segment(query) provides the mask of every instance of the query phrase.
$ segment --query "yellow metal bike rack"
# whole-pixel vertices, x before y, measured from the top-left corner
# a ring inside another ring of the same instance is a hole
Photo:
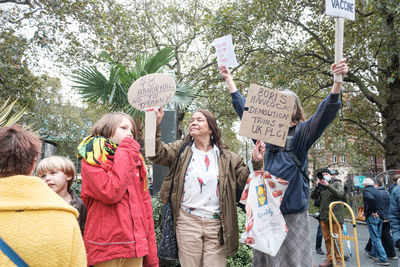
[[[335,254],[335,247],[333,234],[334,234],[333,230],[332,217],[333,219],[335,224],[338,226],[339,232],[338,234],[339,238],[340,254],[341,258],[342,266],[345,267],[344,253],[343,248],[343,240],[349,240],[355,242],[355,246],[356,252],[355,251],[357,262],[357,266],[360,267],[359,251],[358,244],[356,224],[356,222],[354,214],[351,208],[347,203],[340,201],[336,201],[329,204],[329,223],[331,238],[331,251],[333,266],[337,266],[337,264]],[[339,205],[337,204],[343,205],[349,210],[352,217],[352,220],[354,236],[346,236],[342,234],[342,227],[338,221],[337,221],[336,217],[333,212],[333,210],[334,206]]]

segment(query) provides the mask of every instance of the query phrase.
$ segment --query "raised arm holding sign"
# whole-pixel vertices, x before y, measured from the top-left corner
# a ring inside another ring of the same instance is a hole
[[[355,20],[355,0],[325,0],[326,12],[327,15],[332,16],[336,18],[335,35],[335,63],[339,63],[339,62],[343,57],[343,50],[344,28],[344,19]],[[334,75],[334,83],[339,83],[343,82],[343,75]]]
[[[307,174],[307,155],[309,150],[336,116],[340,106],[339,98],[342,82],[334,83],[329,95],[320,104],[315,114],[306,120],[299,100],[296,94],[288,90],[286,94],[292,95],[295,101],[292,107],[293,111],[290,116],[290,126],[286,136],[291,132],[291,146],[283,148],[271,143],[269,138],[266,143],[257,142],[253,152],[253,166],[255,171],[262,168],[260,159],[264,159],[264,169],[273,175],[290,183],[282,199],[280,208],[289,230],[285,240],[277,253],[274,257],[260,251],[254,250],[253,266],[265,266],[267,262],[272,266],[312,266],[312,260],[310,247],[312,247],[309,237],[309,225],[307,212],[309,196],[309,180]],[[232,97],[232,105],[240,118],[247,123],[253,123],[259,121],[267,123],[266,119],[255,119],[248,121],[246,115],[250,110],[250,103],[257,102],[251,93],[255,90],[250,88],[247,102],[237,89],[228,68],[219,66],[220,73],[225,79]],[[331,66],[333,74],[345,75],[348,71],[344,58]],[[270,93],[259,98],[260,103],[267,103],[272,94]],[[278,103],[283,99],[278,97],[274,103]],[[256,114],[254,106],[251,114]],[[259,108],[258,112],[264,113]],[[246,129],[251,132],[251,127]],[[255,87],[260,90],[261,86]]]

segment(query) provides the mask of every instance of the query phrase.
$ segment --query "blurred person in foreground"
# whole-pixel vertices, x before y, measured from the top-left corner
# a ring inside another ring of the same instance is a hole
[[[78,212],[47,186],[40,178],[31,176],[39,156],[41,145],[41,139],[35,134],[25,130],[19,126],[12,126],[0,128],[0,236],[15,253],[30,266],[87,266],[85,249],[77,220]],[[0,253],[0,266],[13,266],[11,259],[3,253]]]
[[[398,186],[393,189],[390,200],[389,217],[390,225],[392,229],[392,235],[395,246],[395,247],[400,248],[400,186]],[[399,262],[399,267],[400,265],[400,259]]]
[[[396,174],[392,179],[392,183],[389,187],[389,189],[388,189],[390,194],[392,194],[393,189],[399,185],[400,181],[400,174]]]

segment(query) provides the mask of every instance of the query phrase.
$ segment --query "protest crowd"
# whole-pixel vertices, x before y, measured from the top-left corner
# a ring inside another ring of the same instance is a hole
[[[331,227],[329,219],[330,204],[339,201],[346,202],[346,189],[335,170],[324,168],[315,173],[313,189],[308,168],[308,152],[336,117],[342,105],[340,96],[344,77],[350,72],[345,59],[341,56],[331,65],[332,87],[320,102],[316,112],[307,118],[299,98],[294,91],[289,89],[271,90],[251,83],[246,98],[237,89],[232,72],[226,64],[219,64],[218,71],[231,97],[231,109],[241,121],[239,134],[251,138],[255,146],[248,162],[224,145],[217,117],[210,111],[200,108],[192,113],[186,127],[189,133],[181,139],[168,143],[162,141],[161,121],[165,120],[163,106],[170,101],[175,91],[175,85],[169,81],[157,85],[162,73],[139,79],[127,96],[132,107],[146,112],[146,135],[151,132],[155,137],[146,136],[145,149],[139,144],[141,130],[129,114],[122,112],[107,113],[92,126],[91,133],[79,142],[76,152],[81,164],[80,172],[82,185],[79,195],[73,188],[77,171],[71,160],[60,156],[52,156],[41,159],[42,141],[35,132],[16,124],[0,128],[0,266],[83,266],[106,267],[157,267],[164,260],[178,262],[183,267],[227,267],[227,260],[238,252],[240,241],[253,249],[252,267],[316,267],[343,266],[350,256],[342,255],[337,244],[332,247],[332,237],[340,235],[345,223],[345,213],[342,205],[334,206],[333,211],[339,224]],[[371,238],[364,249],[374,265],[389,266],[391,260],[397,260],[396,251],[400,243],[400,177],[396,176],[388,192],[382,179],[364,179],[362,197],[365,220]],[[152,201],[149,189],[147,164],[148,162],[170,168],[163,179],[159,196],[163,204],[161,238],[157,243]],[[311,198],[320,211],[314,216],[318,221],[316,244],[312,243],[310,235],[316,229],[310,229],[309,202]],[[237,206],[240,202],[247,216],[244,231],[239,227]],[[315,262],[312,257],[314,246],[317,253],[325,257],[324,262]],[[158,94],[160,98],[144,101],[144,96]],[[354,11],[352,4],[344,1],[346,10]],[[222,43],[215,46],[222,51],[226,46]]]

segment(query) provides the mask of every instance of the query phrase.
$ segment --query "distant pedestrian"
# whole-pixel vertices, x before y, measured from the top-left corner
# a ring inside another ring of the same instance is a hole
[[[396,252],[395,253],[394,243],[390,231],[389,213],[390,203],[390,196],[388,191],[384,187],[383,181],[383,177],[379,177],[381,178],[377,178],[375,186],[382,198],[382,207],[377,209],[379,215],[383,221],[382,226],[382,230],[381,241],[387,255],[388,259],[394,260],[397,259]],[[372,246],[371,238],[370,238],[365,248],[366,251],[370,253]]]
[[[316,187],[311,193],[311,198],[314,199],[320,197],[320,221],[323,234],[325,240],[325,244],[327,256],[325,261],[318,266],[322,267],[329,267],[333,265],[332,257],[331,252],[331,235],[329,223],[329,206],[332,202],[337,201],[341,201],[343,196],[343,187],[341,181],[331,176],[331,171],[327,168],[323,168],[317,175],[318,178],[316,183]],[[343,205],[338,205],[333,208],[333,212],[336,218],[342,227],[344,220],[344,212]],[[339,266],[341,266],[341,259],[338,252],[336,245],[334,248],[336,261]],[[339,235],[339,228],[337,224],[333,224],[333,232]]]
[[[365,214],[367,226],[368,228],[372,243],[371,253],[369,255],[373,260],[374,264],[385,266],[389,266],[389,262],[381,241],[382,230],[382,226],[383,220],[378,213],[378,210],[380,210],[379,214],[383,208],[383,199],[381,195],[378,191],[374,186],[374,181],[370,178],[366,178],[363,182],[364,189],[363,190],[364,214]]]

